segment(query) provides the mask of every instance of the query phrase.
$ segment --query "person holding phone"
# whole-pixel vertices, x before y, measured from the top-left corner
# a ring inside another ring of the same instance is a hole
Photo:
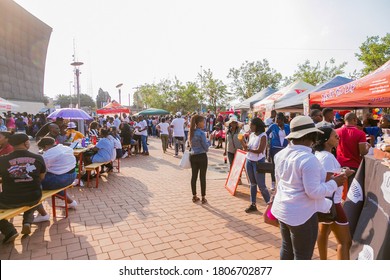
[[[329,235],[332,230],[337,240],[337,260],[349,260],[350,256],[349,252],[352,242],[350,233],[348,220],[341,203],[342,201],[343,186],[339,186],[336,191],[333,200],[335,204],[337,213],[337,220],[330,223],[320,223],[317,241],[320,258],[322,260],[327,260],[327,251]],[[315,155],[327,173],[326,176],[326,181],[329,181],[335,174],[339,174],[342,172],[349,176],[353,175],[355,172],[347,167],[342,169],[340,164],[336,159],[332,153],[332,150],[338,146],[339,141],[339,137],[335,130],[330,127],[321,127],[319,128],[324,134],[319,134],[317,142],[314,145]]]
[[[279,221],[282,240],[282,245],[280,251],[280,259],[285,260],[310,260],[313,254],[318,233],[318,221],[317,212],[328,213],[333,202],[325,198],[331,196],[337,190],[338,186],[342,186],[347,177],[343,174],[334,177],[330,180],[326,182],[326,172],[323,168],[318,160],[312,152],[312,146],[316,141],[318,133],[324,133],[316,128],[312,119],[307,116],[298,116],[293,119],[290,124],[291,132],[287,137],[292,143],[275,155],[275,173],[277,184],[277,190],[272,207],[271,212]]]
[[[249,207],[245,209],[246,214],[257,210],[256,202],[257,192],[258,187],[266,204],[268,204],[270,200],[270,195],[265,183],[265,174],[257,172],[257,163],[265,162],[265,151],[267,143],[267,136],[265,132],[265,125],[263,121],[259,118],[255,118],[251,120],[250,128],[252,132],[249,137],[249,141],[247,143],[242,137],[241,143],[244,150],[247,151],[246,160],[246,171],[247,171],[250,183],[250,197],[251,203]]]

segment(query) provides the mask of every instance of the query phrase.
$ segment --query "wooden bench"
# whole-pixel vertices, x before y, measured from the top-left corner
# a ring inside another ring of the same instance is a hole
[[[33,206],[25,206],[16,208],[8,209],[0,209],[0,220],[5,219],[10,219],[18,215],[27,211],[32,208],[37,206],[43,202],[46,199],[50,197],[52,198],[52,205],[53,217],[56,217],[56,209],[57,207],[66,209],[65,210],[65,218],[69,217],[68,216],[68,205],[66,197],[66,192],[68,188],[73,187],[73,185],[69,185],[69,186],[59,189],[53,190],[43,190],[42,193],[42,197],[39,203]],[[56,206],[56,203],[55,198],[57,197],[64,200],[65,202],[65,206]],[[60,191],[64,191],[64,196],[59,195]]]
[[[87,173],[87,187],[89,187],[89,186],[91,171],[94,171],[95,169],[96,175],[96,188],[98,188],[99,178],[101,165],[102,166],[110,163],[110,160],[109,162],[93,163],[86,166],[85,165],[85,169]]]

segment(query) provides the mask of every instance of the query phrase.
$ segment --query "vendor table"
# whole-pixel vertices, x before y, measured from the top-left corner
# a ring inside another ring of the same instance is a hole
[[[344,206],[348,219],[355,222],[356,228],[352,222],[353,243],[351,249],[351,259],[373,259],[390,260],[390,224],[389,220],[390,210],[390,168],[382,164],[382,160],[375,159],[373,156],[365,156],[352,184],[348,193],[348,198]]]

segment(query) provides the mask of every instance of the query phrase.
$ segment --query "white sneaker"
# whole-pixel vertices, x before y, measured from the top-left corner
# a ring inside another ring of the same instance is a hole
[[[68,204],[68,209],[76,209],[77,204],[78,205],[76,201],[77,200],[73,200],[73,202]]]
[[[123,160],[125,158],[128,157],[128,153],[126,151],[122,157]]]
[[[34,218],[33,223],[38,223],[48,221],[50,220],[50,214],[45,214],[47,215],[43,216],[39,214]]]

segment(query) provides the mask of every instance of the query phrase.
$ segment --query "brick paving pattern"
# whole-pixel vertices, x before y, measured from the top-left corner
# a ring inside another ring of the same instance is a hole
[[[263,223],[261,215],[266,207],[259,193],[257,201],[259,212],[247,214],[243,211],[249,204],[249,189],[247,181],[243,177],[243,185],[238,186],[236,195],[232,197],[224,187],[228,168],[223,162],[222,150],[210,149],[209,156],[209,167],[207,175],[207,204],[193,203],[190,185],[191,170],[182,170],[178,167],[179,159],[173,157],[173,150],[169,150],[167,154],[162,153],[160,139],[149,138],[150,157],[139,155],[121,160],[121,173],[110,173],[107,179],[102,178],[98,188],[75,187],[69,191],[79,204],[76,210],[70,210],[68,219],[58,218],[32,226],[31,236],[18,237],[14,244],[0,245],[0,259],[4,260],[8,259],[61,260],[69,259],[82,260],[110,260],[123,259],[146,260],[196,260],[265,259],[278,260],[281,241],[279,229]],[[335,259],[335,240],[331,233],[329,259]],[[18,231],[21,231],[22,216],[14,217],[14,223]],[[45,204],[47,210],[52,211],[48,200]],[[316,248],[313,258],[318,259],[318,252]],[[270,186],[270,176],[267,175],[267,186]]]

